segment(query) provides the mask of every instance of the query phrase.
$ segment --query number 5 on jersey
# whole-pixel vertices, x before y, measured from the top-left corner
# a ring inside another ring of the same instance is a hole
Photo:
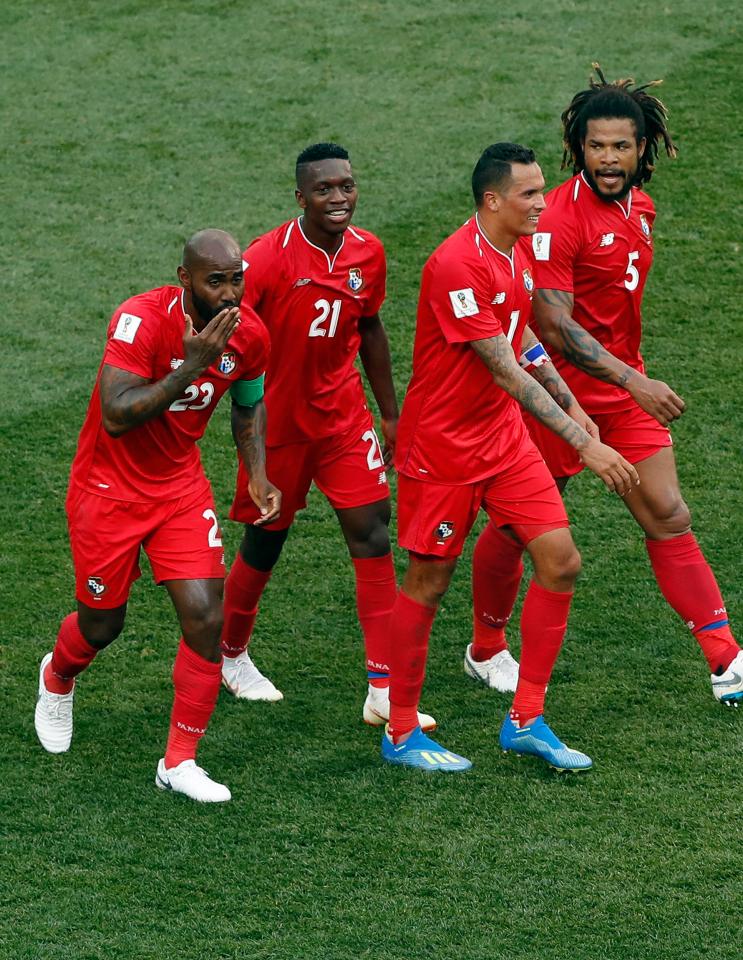
[[[313,304],[318,313],[312,321],[310,325],[308,337],[334,337],[338,324],[342,302],[339,298],[330,303],[327,299],[319,299]],[[324,325],[328,318],[330,319],[327,329]]]

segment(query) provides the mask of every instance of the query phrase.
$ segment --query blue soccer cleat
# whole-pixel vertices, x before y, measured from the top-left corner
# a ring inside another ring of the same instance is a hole
[[[383,735],[381,748],[382,758],[389,763],[413,767],[427,771],[458,772],[470,769],[472,765],[471,761],[448,750],[424,734],[420,727],[416,727],[404,743],[394,744],[387,731]]]
[[[553,768],[560,771],[582,772],[590,769],[593,765],[590,757],[579,751],[569,748],[556,737],[541,715],[524,727],[519,727],[508,714],[505,719],[500,732],[500,744],[505,753],[510,751],[522,755],[533,755],[544,760]]]

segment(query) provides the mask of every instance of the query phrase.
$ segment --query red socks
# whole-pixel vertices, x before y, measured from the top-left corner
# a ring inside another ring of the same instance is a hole
[[[723,600],[713,573],[704,557],[692,532],[683,535],[666,540],[646,540],[646,547],[657,582],[665,599],[686,623],[699,643],[713,673],[726,670],[740,649],[731,632]]]
[[[510,715],[522,724],[543,713],[546,689],[565,634],[573,593],[557,593],[546,589],[531,580],[524,602],[521,620],[522,645],[518,684]]]
[[[271,576],[271,571],[266,572],[258,570],[246,563],[238,552],[225,582],[224,613],[224,623],[221,642],[223,656],[234,658],[246,650],[256,620],[258,604],[263,591]]]
[[[397,592],[392,553],[384,556],[364,559],[352,558],[355,571],[358,618],[364,635],[367,673],[370,685],[377,687],[388,687],[389,681],[390,620]]]
[[[506,535],[491,522],[481,532],[474,549],[472,567],[473,619],[474,624],[472,654],[474,660],[483,661],[506,649],[505,627],[511,616],[518,592],[523,570],[522,562],[523,546]]]
[[[175,692],[165,757],[165,768],[171,768],[188,759],[194,759],[199,741],[205,732],[216,704],[221,682],[221,663],[211,663],[189,648],[181,638],[173,669],[173,680]]]
[[[429,638],[437,609],[425,606],[412,599],[400,590],[394,605],[389,623],[390,643],[390,715],[389,732],[394,742],[399,742],[400,738],[418,726],[417,709],[424,680]]]
[[[74,678],[88,667],[99,651],[86,641],[79,629],[77,613],[72,613],[63,620],[60,626],[51,661],[47,666],[44,675],[44,682],[48,691],[55,694],[65,694],[70,692],[74,685]]]

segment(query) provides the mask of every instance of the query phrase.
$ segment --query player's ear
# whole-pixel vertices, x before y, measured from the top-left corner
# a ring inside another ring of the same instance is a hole
[[[178,277],[182,287],[189,292],[191,291],[191,277],[189,271],[182,265],[180,265],[177,271]]]
[[[296,201],[301,208],[305,209],[307,205],[307,201],[303,194],[301,190],[297,188],[295,191],[295,197]]]
[[[486,190],[483,194],[482,206],[487,210],[491,212],[496,212],[498,209],[498,205],[499,195],[494,191],[490,190]]]
[[[642,138],[638,143],[638,155],[641,159],[644,154],[647,142],[646,138]]]

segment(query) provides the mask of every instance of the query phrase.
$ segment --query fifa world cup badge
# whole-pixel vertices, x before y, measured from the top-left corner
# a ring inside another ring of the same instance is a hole
[[[228,351],[223,353],[220,359],[218,368],[220,372],[226,376],[233,372],[236,366],[236,357],[234,352]]]
[[[360,268],[349,268],[349,274],[347,284],[351,291],[358,293],[364,285],[364,280]]]

